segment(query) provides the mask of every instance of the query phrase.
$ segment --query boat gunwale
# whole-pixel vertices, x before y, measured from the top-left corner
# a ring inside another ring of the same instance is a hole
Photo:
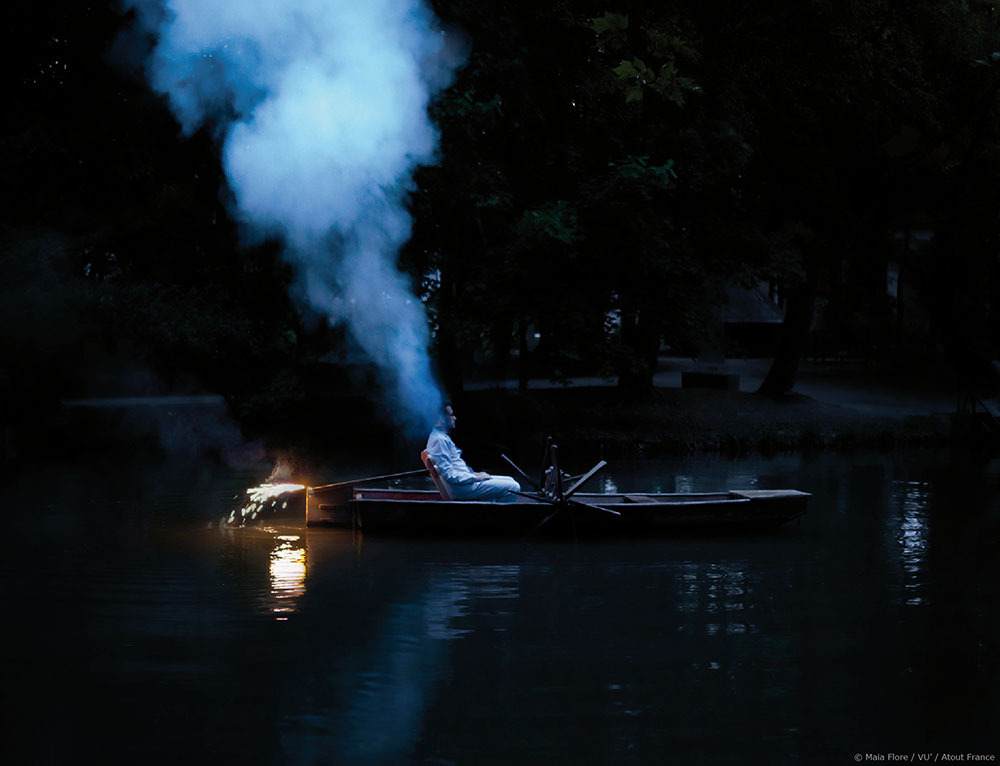
[[[645,497],[660,499],[681,498],[750,499],[776,499],[808,497],[812,494],[793,489],[751,490],[734,489],[709,492],[676,492],[672,493],[650,492],[577,493],[573,496],[577,499],[586,498],[590,499],[609,498],[623,499],[628,496]],[[369,487],[354,487],[352,499],[381,499],[377,497],[369,498],[358,498],[357,493],[405,493],[415,495],[435,496],[442,502],[471,503],[487,501],[467,500],[443,500],[436,489]]]
[[[806,494],[784,496],[780,495],[767,498],[742,497],[731,493],[701,493],[699,499],[688,499],[690,495],[680,493],[676,494],[642,495],[650,498],[652,502],[638,502],[615,496],[611,499],[601,495],[577,495],[577,500],[610,507],[636,509],[647,507],[697,507],[709,505],[742,505],[757,500],[761,501],[791,499],[807,496]],[[427,490],[427,495],[434,494],[438,496],[425,498],[372,496],[355,495],[348,502],[367,505],[376,503],[397,504],[408,504],[465,507],[482,507],[496,509],[527,506],[548,505],[545,501],[526,497],[524,502],[508,503],[497,503],[492,501],[470,500],[444,500],[435,492]],[[660,500],[660,498],[682,498],[686,499],[673,502]],[[407,492],[404,490],[381,490],[387,493],[392,492]]]

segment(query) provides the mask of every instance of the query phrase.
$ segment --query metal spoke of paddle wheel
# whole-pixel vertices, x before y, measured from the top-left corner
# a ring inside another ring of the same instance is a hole
[[[546,461],[551,464],[543,470],[541,482],[536,483],[506,455],[500,456],[507,462],[536,490],[532,492],[518,492],[517,494],[553,505],[553,511],[532,530],[532,534],[544,526],[564,511],[571,509],[587,509],[605,513],[615,517],[621,517],[619,512],[602,506],[574,499],[573,495],[592,477],[607,464],[602,460],[585,473],[577,476],[570,476],[560,471],[558,461],[558,448],[549,437],[545,451]],[[565,489],[563,484],[571,482],[569,488]]]
[[[532,479],[509,458],[505,454],[501,454],[501,458],[514,468],[516,472],[538,492],[542,491],[540,484]],[[527,493],[519,493],[523,495]],[[530,497],[534,495],[526,495]]]

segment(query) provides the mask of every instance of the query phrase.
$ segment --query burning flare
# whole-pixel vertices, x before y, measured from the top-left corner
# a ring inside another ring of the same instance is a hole
[[[226,521],[231,526],[245,526],[249,523],[255,522],[260,514],[266,511],[273,513],[288,507],[288,498],[281,499],[283,495],[300,491],[306,489],[305,485],[293,483],[267,483],[251,488],[246,491],[248,499],[241,509],[232,511]],[[279,500],[281,504],[279,509]]]

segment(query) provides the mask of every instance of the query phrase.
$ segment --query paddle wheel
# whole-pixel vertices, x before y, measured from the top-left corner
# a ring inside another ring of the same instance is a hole
[[[537,531],[564,513],[572,524],[577,513],[586,513],[597,512],[620,518],[620,512],[572,497],[583,485],[606,465],[606,461],[601,460],[584,474],[573,476],[561,471],[558,460],[558,447],[551,438],[547,439],[540,477],[537,482],[505,455],[500,455],[535,491],[521,491],[516,494],[552,505],[553,511],[542,519],[532,532]]]

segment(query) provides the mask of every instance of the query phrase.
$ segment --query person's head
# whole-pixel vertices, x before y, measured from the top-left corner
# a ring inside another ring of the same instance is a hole
[[[457,420],[452,403],[450,402],[445,402],[442,408],[442,412],[437,424],[438,427],[447,432],[454,430]]]

